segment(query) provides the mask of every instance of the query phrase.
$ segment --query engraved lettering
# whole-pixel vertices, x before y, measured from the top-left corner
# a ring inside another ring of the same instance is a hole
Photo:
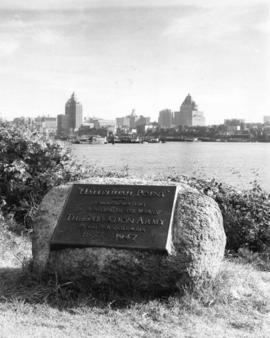
[[[116,223],[116,217],[114,216],[109,216],[108,220],[113,223]]]
[[[132,234],[130,233],[126,234],[116,233],[115,236],[116,240],[130,240],[135,241],[135,239],[139,236],[136,234]]]
[[[163,191],[155,191],[139,189],[140,190],[138,190],[136,195],[138,196],[147,197],[153,197],[164,198],[165,196],[165,192]]]
[[[67,221],[84,222],[93,222],[100,223],[98,222],[103,222],[107,219],[104,216],[100,215],[89,215],[79,216],[81,215],[68,214],[66,219]]]
[[[164,220],[163,219],[153,218],[145,218],[141,216],[141,217],[138,218],[137,223],[138,224],[147,225],[145,224],[152,225],[162,225],[164,224]]]
[[[168,235],[171,225],[172,215],[176,199],[176,188],[169,186],[123,185],[119,184],[115,185],[89,184],[74,184],[70,192],[64,208],[58,222],[57,228],[61,229],[55,232],[51,240],[52,248],[58,249],[66,246],[79,247],[96,246],[130,248],[135,248],[161,250],[167,250],[169,239]]]
[[[131,196],[133,195],[133,191],[131,190],[110,190],[94,189],[86,187],[79,187],[79,194],[82,195],[89,195],[108,196]]]

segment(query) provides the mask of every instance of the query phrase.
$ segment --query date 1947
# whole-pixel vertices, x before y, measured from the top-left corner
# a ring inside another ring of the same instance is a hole
[[[127,233],[129,234],[116,233],[115,235],[115,239],[118,240],[130,240],[135,241],[138,236],[138,234]]]

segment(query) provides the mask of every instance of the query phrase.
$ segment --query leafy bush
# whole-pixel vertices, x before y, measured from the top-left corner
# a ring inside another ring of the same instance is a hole
[[[182,176],[177,178],[171,178],[172,180],[183,181],[196,188],[203,193],[213,198],[218,203],[222,213],[224,222],[224,226],[227,238],[227,249],[237,252],[241,248],[246,248],[252,251],[263,252],[268,252],[270,255],[270,195],[261,189],[257,181],[254,181],[251,190],[239,191],[232,187],[218,182],[214,179],[208,181],[206,180]]]
[[[23,224],[28,227],[32,212],[42,199],[48,190],[52,187],[68,181],[73,181],[83,177],[84,172],[81,166],[71,161],[69,152],[58,144],[48,140],[44,140],[35,132],[31,132],[28,128],[23,125],[19,127],[8,123],[0,123],[0,206],[2,211],[5,216],[8,214],[14,216],[16,221]]]

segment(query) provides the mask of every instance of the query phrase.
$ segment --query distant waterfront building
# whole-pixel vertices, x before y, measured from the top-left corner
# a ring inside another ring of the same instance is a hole
[[[34,124],[39,132],[40,133],[45,136],[55,136],[57,129],[57,118],[55,117],[43,116],[39,116],[34,119]]]
[[[53,117],[45,117],[42,119],[41,130],[42,134],[44,135],[51,136],[55,136],[57,129],[57,118]]]
[[[75,97],[75,93],[72,93],[70,99],[66,102],[65,107],[65,115],[62,114],[57,116],[57,135],[59,136],[66,137],[74,134],[74,131],[78,130],[80,126],[81,126],[83,121],[82,114],[82,107],[81,103],[77,101]]]
[[[116,127],[119,128],[130,128],[130,124],[131,125],[129,117],[127,116],[128,117],[124,117],[116,118]]]
[[[145,132],[149,131],[153,131],[151,132],[158,130],[159,128],[159,124],[157,122],[153,122],[148,124],[145,126]]]
[[[176,126],[182,125],[183,126],[192,126],[192,112],[195,110],[197,110],[197,107],[195,103],[192,99],[189,93],[181,105],[181,106],[179,111],[175,112],[174,121]]]
[[[201,111],[196,110],[192,112],[192,126],[205,126],[206,122],[205,120],[204,113]]]
[[[135,109],[132,109],[132,111],[130,115],[126,117],[130,118],[129,119],[129,126],[130,124],[129,128],[131,129],[134,129],[136,125],[136,120],[138,117],[136,116]]]
[[[270,124],[270,116],[264,116],[263,119],[263,123],[266,124]]]
[[[140,116],[136,116],[135,122],[135,126],[136,128],[142,126],[144,126],[150,123],[150,117],[145,117],[141,115]]]
[[[123,129],[121,128],[131,129],[135,128],[135,121],[136,119],[135,110],[133,109],[130,115],[128,115],[124,117],[116,118],[116,128],[118,128]]]
[[[197,104],[195,102],[192,98],[190,94],[188,94],[182,104],[179,111],[175,112],[174,117],[174,124],[177,126],[204,126],[205,124],[205,120],[203,112],[198,110]]]
[[[65,108],[65,115],[67,116],[68,122],[68,127],[69,129],[73,134],[74,130],[75,130],[79,128],[82,123],[82,107],[81,103],[77,101],[75,97],[75,93],[73,92],[70,98],[66,103]]]
[[[115,120],[109,119],[104,119],[95,117],[91,117],[86,119],[85,120],[84,124],[93,124],[93,127],[97,129],[100,128],[115,128],[115,124],[116,124]]]
[[[99,127],[99,125],[98,118],[95,117],[89,118],[84,121],[91,125],[91,128],[95,128],[98,129]],[[82,124],[85,125],[85,123]]]
[[[95,128],[95,127],[94,123],[90,122],[85,122],[81,125],[80,129],[82,127],[86,127],[90,129],[91,127],[91,129]]]
[[[56,130],[57,126],[57,118],[53,117],[44,117],[42,121],[42,125],[45,129],[46,128],[53,130]]]
[[[124,118],[122,117],[118,118],[115,119],[116,123],[116,127],[118,128],[121,128],[123,126],[124,120],[123,122]]]
[[[124,117],[120,117],[115,119],[116,128],[123,129],[134,129],[141,126],[144,126],[150,122],[150,119],[151,118],[142,116],[143,115],[138,116],[135,114],[135,110],[133,109],[131,114]]]
[[[165,109],[161,111],[160,110],[159,115],[158,122],[160,126],[160,127],[165,129],[167,128],[171,128],[173,123],[173,115],[171,110],[169,109]]]
[[[98,123],[100,128],[104,128],[113,127],[114,129],[115,125],[115,121],[114,120],[106,119],[98,119]]]
[[[58,116],[57,114],[57,136],[61,138],[67,137],[68,135],[68,121],[67,116],[63,114],[59,114]]]
[[[233,133],[237,131],[244,130],[246,126],[245,125],[245,120],[243,119],[225,119],[224,122],[224,124],[226,128],[229,133]]]

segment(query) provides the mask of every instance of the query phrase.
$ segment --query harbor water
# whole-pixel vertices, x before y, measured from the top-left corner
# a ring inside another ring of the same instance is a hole
[[[170,175],[171,174],[180,174],[204,178],[213,178],[229,184],[241,189],[249,188],[254,180],[257,180],[264,189],[270,191],[270,143],[232,143],[210,142],[166,142],[168,143],[118,144],[106,144],[102,145],[80,144],[72,144],[71,147],[72,154],[75,159],[87,165],[95,166],[109,170],[123,170],[125,167],[131,175],[142,176],[150,176],[160,174]]]

